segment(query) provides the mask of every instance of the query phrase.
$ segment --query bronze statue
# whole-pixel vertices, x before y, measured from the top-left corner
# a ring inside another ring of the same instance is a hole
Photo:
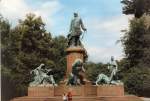
[[[108,69],[109,69],[111,73],[110,76],[104,75],[106,74],[100,73],[97,77],[97,79],[95,83],[97,84],[95,85],[99,85],[99,83],[102,84],[109,84],[120,85],[124,84],[119,80],[118,81],[117,75],[118,70],[118,66],[116,62],[117,61],[115,61],[113,56],[111,56],[111,61],[109,65],[108,64]],[[117,78],[117,79],[113,79],[116,78]]]
[[[84,27],[84,25],[81,18],[78,16],[78,13],[74,13],[74,19],[72,19],[70,27],[70,30],[68,36],[68,44],[69,48],[71,46],[81,46],[81,45],[80,37],[82,33],[82,29],[84,31],[88,30]]]
[[[56,84],[53,76],[53,72],[52,74],[53,70],[51,69],[47,69],[43,67],[45,66],[42,62],[42,64],[30,72],[30,73],[34,75],[33,78],[35,79],[31,82],[30,83],[29,85],[32,86],[50,86],[48,85],[52,84],[52,86],[57,86],[57,84]]]
[[[82,75],[79,73],[84,72],[85,72],[85,70],[83,66],[83,61],[80,59],[76,59],[74,63],[72,65],[72,71],[69,76],[69,78],[67,84],[68,85],[80,85],[85,83],[83,79],[84,79]]]

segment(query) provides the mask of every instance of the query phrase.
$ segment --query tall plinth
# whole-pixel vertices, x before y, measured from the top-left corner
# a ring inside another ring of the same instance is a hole
[[[75,61],[77,59],[82,59],[80,60],[84,61],[84,57],[86,54],[86,50],[84,48],[80,47],[69,47],[69,49],[68,47],[66,51],[67,53],[67,71],[66,73],[67,77],[70,72],[71,74],[72,69],[72,65]]]

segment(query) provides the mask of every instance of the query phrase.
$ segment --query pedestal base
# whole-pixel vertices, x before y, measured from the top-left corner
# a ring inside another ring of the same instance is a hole
[[[66,76],[68,76],[72,71],[72,65],[75,61],[77,59],[82,59],[80,60],[84,61],[84,57],[86,53],[85,49],[81,47],[69,47],[71,48],[67,48],[66,53],[67,51],[67,69]]]
[[[141,99],[135,96],[123,96],[113,97],[109,96],[111,97],[107,96],[103,96],[99,97],[74,97],[73,96],[72,101],[143,101]],[[63,97],[18,97],[20,98],[16,98],[10,101],[63,101],[62,98]]]
[[[51,87],[28,87],[28,96],[31,97],[53,97],[54,95],[54,87],[53,86]]]
[[[143,101],[138,97],[134,96],[130,96],[124,95],[124,89],[123,85],[110,85],[94,86],[89,83],[84,84],[86,85],[78,86],[67,86],[63,84],[58,85],[60,86],[54,87],[29,87],[28,90],[28,96],[15,98],[10,101],[62,101],[62,95],[64,92],[66,93],[71,90],[73,96],[72,98],[73,100],[71,101]]]
[[[62,83],[63,84],[61,84],[57,87],[55,87],[54,94],[56,96],[63,96],[61,95],[65,92],[66,93],[70,91],[71,91],[73,96],[97,96],[97,86],[94,86],[88,83],[84,84],[86,85],[76,86],[66,86],[66,85]]]
[[[97,86],[97,96],[124,96],[124,86],[122,85],[99,85],[101,86]]]

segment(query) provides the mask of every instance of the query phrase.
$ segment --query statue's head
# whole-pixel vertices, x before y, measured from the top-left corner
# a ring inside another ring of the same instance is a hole
[[[78,13],[76,12],[74,12],[74,17],[78,17]]]
[[[114,61],[114,56],[111,56],[111,61]]]
[[[38,68],[40,69],[44,67],[46,65],[44,64],[42,62]]]
[[[76,59],[74,63],[75,65],[82,66],[83,65],[83,61],[80,59]]]
[[[79,63],[77,62],[82,63],[84,62],[80,59],[76,59],[75,62],[75,63]]]
[[[42,63],[41,62],[41,66],[44,66],[46,64]]]

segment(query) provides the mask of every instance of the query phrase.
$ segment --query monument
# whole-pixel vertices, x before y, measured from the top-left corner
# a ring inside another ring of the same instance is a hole
[[[73,96],[73,98],[72,96],[73,101],[142,101],[141,99],[135,96],[131,95],[125,95],[124,92],[124,87],[123,83],[119,80],[113,79],[115,78],[118,71],[118,67],[112,56],[111,61],[111,62],[108,68],[111,72],[110,76],[106,75],[102,73],[97,76],[96,85],[92,85],[90,81],[86,79],[85,73],[86,71],[84,67],[84,64],[88,56],[85,48],[81,41],[81,36],[83,35],[83,31],[87,31],[87,29],[85,28],[81,18],[79,17],[78,13],[74,13],[74,19],[72,19],[68,36],[68,46],[66,50],[67,54],[66,56],[67,58],[67,69],[65,79],[58,84],[56,84],[54,79],[53,76],[52,70],[44,68],[44,64],[42,64],[38,67],[31,71],[31,74],[34,74],[33,79],[34,79],[29,85],[28,90],[28,94],[27,96],[15,98],[10,101],[62,101],[62,94],[64,94],[64,92],[71,92]]]
[[[108,84],[119,85],[123,85],[123,84],[120,80],[116,79],[118,78],[117,75],[118,70],[119,72],[118,67],[116,61],[115,62],[113,55],[111,58],[111,61],[109,65],[108,64],[108,69],[109,69],[111,73],[110,76],[108,76],[102,73],[99,74],[96,81],[96,85],[98,85],[98,83],[103,84]]]

